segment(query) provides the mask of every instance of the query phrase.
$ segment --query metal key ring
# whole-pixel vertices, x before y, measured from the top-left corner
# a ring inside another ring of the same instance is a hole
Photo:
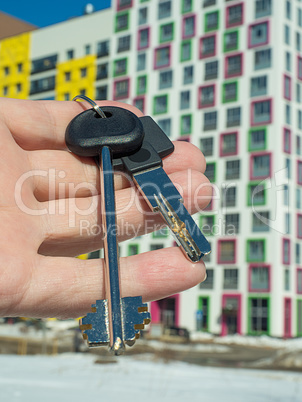
[[[100,117],[105,118],[106,118],[106,116],[102,109],[96,104],[96,102],[84,95],[77,95],[71,100],[74,101],[78,101],[76,100],[81,99],[88,102],[98,114]]]

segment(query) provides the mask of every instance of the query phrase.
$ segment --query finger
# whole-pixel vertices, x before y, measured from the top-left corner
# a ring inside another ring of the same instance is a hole
[[[79,102],[67,101],[37,101],[0,98],[0,119],[4,121],[10,130],[15,140],[19,146],[26,150],[49,149],[65,149],[65,131],[67,126],[73,117],[85,110]],[[131,105],[110,101],[98,101],[99,106],[115,106],[122,107],[131,111],[139,116],[143,115],[138,109]]]
[[[60,198],[79,197],[88,197],[99,192],[99,169],[92,158],[80,158],[68,152],[64,151],[41,150],[37,151],[28,152],[28,156],[32,169],[41,172],[41,174],[33,176],[34,186],[34,193],[39,202]],[[199,149],[195,146],[186,142],[174,141],[175,151],[167,157],[163,159],[163,166],[167,174],[178,171],[189,169],[195,170],[204,173],[206,165],[205,158]],[[118,190],[124,188],[129,187],[131,180],[127,174],[123,173],[119,174],[115,174],[115,189]]]
[[[74,318],[85,315],[90,311],[90,307],[97,300],[105,298],[103,273],[104,269],[102,260],[82,260],[73,258],[57,257],[47,257],[39,256],[36,261],[28,280],[24,282],[24,276],[22,277],[23,283],[18,282],[19,292],[12,295],[8,298],[0,299],[0,313],[11,316]],[[163,298],[195,286],[205,278],[205,268],[203,262],[195,264],[186,259],[178,248],[169,248],[120,259],[121,297],[132,296],[142,296],[144,302]]]
[[[45,215],[44,228],[44,240],[39,251],[41,254],[48,255],[73,256],[98,249],[102,248],[103,242],[103,234],[101,220],[99,213],[98,202],[98,196],[84,198],[54,201],[49,203],[54,213]],[[116,198],[117,224],[119,241],[121,241],[148,233],[158,229],[165,222],[160,214],[152,212],[136,188],[132,187],[118,191]],[[203,208],[208,204],[212,194],[212,188],[207,178],[201,172],[190,172],[191,176],[188,181],[188,172],[175,172],[169,176],[183,197],[185,205],[190,213],[192,214]],[[49,207],[48,203],[44,203]]]

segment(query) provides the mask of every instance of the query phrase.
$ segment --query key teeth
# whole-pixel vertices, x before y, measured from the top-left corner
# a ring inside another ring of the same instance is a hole
[[[80,320],[80,329],[82,332],[83,339],[87,340],[88,346],[90,347],[94,347],[103,345],[108,344],[109,340],[108,319],[108,304],[107,300],[97,300],[95,304],[91,305],[91,312],[87,313],[87,315]]]

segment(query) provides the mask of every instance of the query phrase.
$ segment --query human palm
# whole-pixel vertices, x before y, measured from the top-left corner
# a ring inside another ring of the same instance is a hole
[[[97,206],[99,199],[99,171],[91,158],[79,158],[67,151],[64,139],[66,126],[73,117],[82,111],[81,105],[75,102],[27,101],[1,98],[0,103],[0,135],[1,141],[0,156],[0,219],[1,223],[0,242],[0,316],[20,316],[69,318],[85,315],[95,300],[104,298],[104,288],[102,262],[98,260],[80,260],[72,257],[102,248],[103,233],[99,230],[82,230],[81,223],[85,218],[85,228],[102,228]],[[203,263],[193,264],[185,258],[180,250],[174,247],[121,258],[120,267],[122,297],[142,295],[144,301],[156,300],[192,287],[205,278],[205,268]],[[175,152],[164,160],[164,169],[182,193],[186,206],[191,214],[206,206],[210,199],[211,189],[204,174],[205,160],[200,151],[192,145],[184,142],[175,142]],[[154,230],[164,223],[159,214],[149,213],[149,208],[136,190],[123,175],[115,175],[117,213],[117,224],[120,230],[119,241]],[[139,111],[132,106],[115,102],[97,102],[101,105],[113,105],[127,108],[140,116]]]

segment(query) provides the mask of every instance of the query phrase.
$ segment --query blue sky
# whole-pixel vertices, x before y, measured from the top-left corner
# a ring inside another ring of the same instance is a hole
[[[64,21],[70,18],[82,15],[84,8],[87,3],[92,3],[96,11],[110,6],[111,0],[53,0],[49,1],[33,0],[18,1],[12,0],[1,1],[0,10],[39,27],[42,27]]]

